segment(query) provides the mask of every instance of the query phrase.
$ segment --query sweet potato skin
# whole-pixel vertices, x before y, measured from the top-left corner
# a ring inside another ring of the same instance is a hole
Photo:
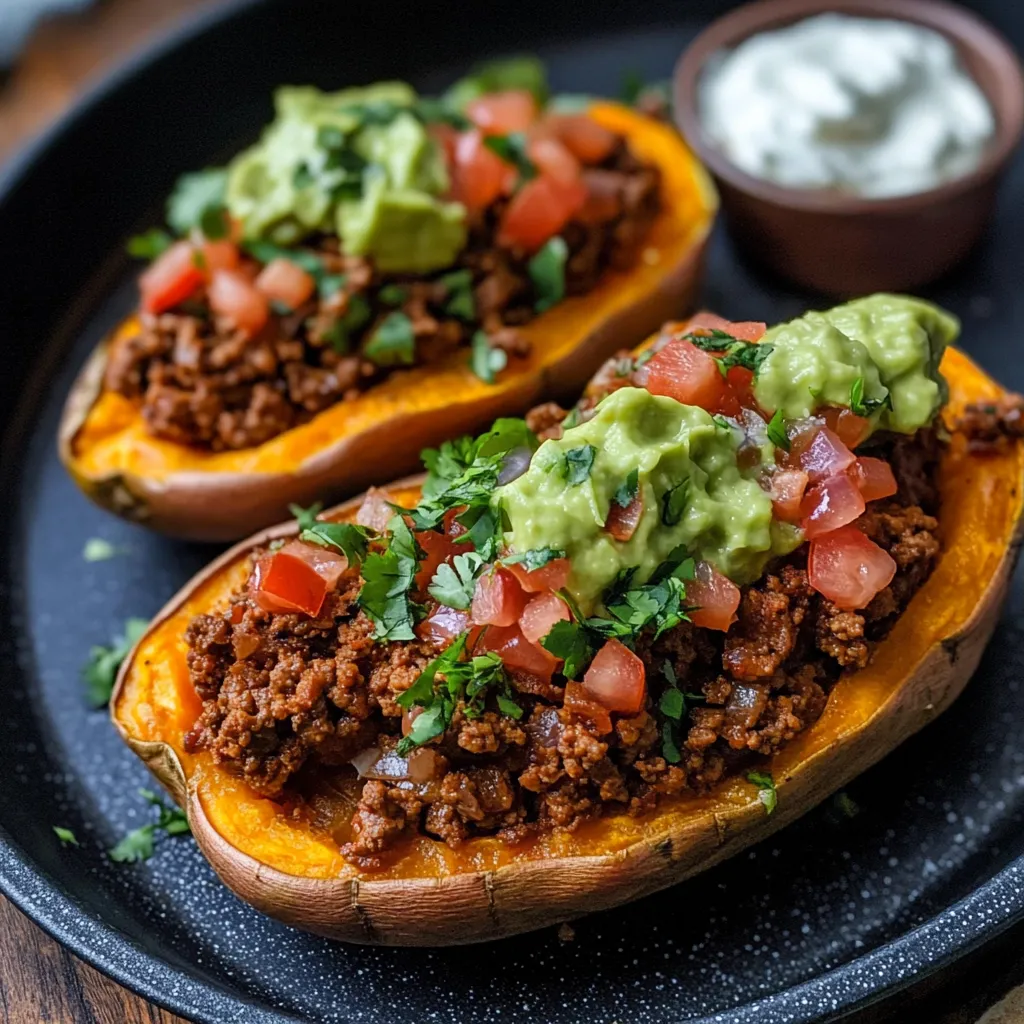
[[[473,432],[502,415],[518,414],[544,398],[575,397],[600,363],[618,349],[635,344],[667,320],[685,313],[692,305],[718,201],[709,177],[674,130],[615,103],[594,103],[590,116],[626,137],[636,153],[661,169],[663,209],[651,229],[641,261],[628,272],[609,272],[591,294],[565,300],[520,330],[532,344],[531,354],[501,374],[496,385],[486,385],[471,373],[464,350],[437,364],[397,372],[356,399],[335,405],[309,421],[255,448],[215,454],[151,436],[136,404],[122,396],[101,391],[107,351],[135,331],[135,319],[126,320],[88,359],[67,400],[58,438],[59,455],[80,488],[103,508],[166,533],[197,540],[232,541],[287,515],[287,504],[348,496],[385,477],[390,479],[416,469],[420,450],[451,436]]]
[[[326,842],[279,816],[275,807],[214,766],[207,754],[188,755],[181,740],[199,709],[189,683],[182,634],[190,616],[221,603],[247,575],[250,550],[275,538],[295,535],[294,522],[275,527],[235,546],[190,582],[158,616],[122,668],[111,706],[115,726],[186,811],[199,845],[225,883],[256,908],[295,926],[345,941],[424,946],[472,943],[519,933],[627,902],[688,878],[769,835],[835,792],[944,710],[954,700],[976,668],[997,621],[1024,532],[1024,444],[992,456],[975,456],[954,442],[941,469],[943,550],[939,563],[886,640],[879,645],[870,667],[839,681],[820,720],[781,751],[771,762],[778,791],[778,809],[767,817],[750,783],[730,778],[706,796],[667,801],[647,817],[609,816],[588,823],[571,836],[552,835],[513,849],[492,838],[471,839],[456,852],[427,837],[414,837],[395,864],[378,873],[360,873]],[[942,366],[950,384],[952,415],[967,402],[998,397],[1002,390],[961,353],[951,349]],[[418,477],[390,488],[399,502],[416,500]],[[332,518],[352,517],[359,499],[333,509]]]

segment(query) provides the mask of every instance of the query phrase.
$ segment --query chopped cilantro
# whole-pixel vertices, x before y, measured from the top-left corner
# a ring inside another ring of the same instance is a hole
[[[146,630],[148,623],[146,619],[132,617],[126,620],[123,634],[115,638],[109,646],[96,645],[91,648],[88,661],[83,670],[83,675],[86,685],[87,698],[94,707],[103,707],[108,703],[113,690],[118,670],[122,662]]]
[[[372,316],[371,308],[366,298],[360,292],[348,295],[345,311],[338,316],[326,335],[327,339],[338,354],[346,354],[351,351],[353,335],[369,322]]]
[[[723,377],[731,367],[738,366],[750,370],[756,375],[764,361],[773,351],[772,345],[738,339],[721,330],[714,329],[704,333],[689,333],[682,335],[683,339],[689,341],[702,350],[723,355],[714,355]]]
[[[366,358],[378,366],[387,367],[398,365],[412,365],[415,360],[415,338],[411,319],[404,312],[396,311],[387,315],[372,332],[363,347],[363,353]]]
[[[850,409],[857,416],[868,417],[881,408],[887,406],[892,409],[892,399],[891,392],[887,392],[883,399],[865,399],[864,394],[865,381],[863,376],[858,376],[851,385],[850,404]]]
[[[681,756],[676,735],[676,728],[671,721],[666,720],[663,724],[662,731],[662,753],[665,760],[672,764],[676,764],[680,762]]]
[[[186,815],[180,808],[168,806],[161,797],[147,789],[139,789],[140,794],[159,811],[158,820],[142,826],[127,833],[109,852],[108,856],[115,862],[130,863],[148,860],[153,854],[156,840],[161,832],[166,837],[190,833]]]
[[[96,562],[108,560],[124,552],[126,548],[118,546],[103,538],[94,537],[87,540],[83,548],[82,557],[86,562]]]
[[[159,228],[153,228],[143,233],[130,237],[127,242],[126,249],[129,255],[136,258],[148,260],[154,260],[169,248],[173,242],[173,238],[169,233]]]
[[[541,109],[546,105],[549,94],[545,68],[542,62],[534,56],[518,56],[498,60],[488,61],[474,68],[471,73],[458,81],[444,94],[443,101],[450,109],[463,110],[469,102],[485,94],[516,89],[531,91]]]
[[[384,304],[393,307],[400,307],[408,298],[408,289],[401,285],[394,283],[389,283],[382,286],[379,290],[377,294],[378,299]]]
[[[661,503],[662,507],[661,514],[662,523],[667,526],[673,526],[679,523],[685,509],[689,492],[689,478],[686,478],[663,493]]]
[[[472,602],[477,580],[484,566],[484,561],[475,551],[454,556],[451,564],[442,562],[438,567],[428,587],[428,591],[439,603],[455,609],[464,610],[469,608]]]
[[[560,302],[565,297],[565,269],[568,256],[568,246],[563,238],[556,236],[547,241],[529,261],[527,270],[534,287],[535,297],[534,308],[537,313],[541,313]]]
[[[489,135],[484,138],[484,145],[503,160],[516,168],[523,181],[529,180],[537,176],[537,168],[527,153],[527,140],[524,132],[512,132],[506,135]]]
[[[565,551],[548,547],[532,549],[503,557],[502,562],[506,564],[522,564],[526,572],[532,572],[542,567],[552,561],[566,556]]]
[[[362,567],[363,584],[358,601],[375,625],[374,639],[391,641],[413,640],[414,608],[409,595],[418,565],[419,550],[412,532],[402,516],[396,514],[388,524],[389,544],[383,552],[373,552],[367,555]]]
[[[590,477],[597,452],[596,447],[590,444],[566,450],[563,457],[564,461],[562,472],[565,479],[570,486],[576,486],[582,483]]]
[[[208,226],[215,226],[212,219],[218,215],[223,219],[227,181],[227,170],[222,168],[211,168],[202,171],[186,174],[179,178],[167,203],[167,223],[180,236],[186,235],[194,228],[203,228],[204,221],[209,221]]]
[[[581,416],[579,406],[574,406],[568,413],[562,423],[563,431],[572,429],[580,424],[581,420]]]
[[[860,812],[860,807],[846,791],[843,790],[836,793],[832,799],[832,808],[837,816],[844,819],[850,819],[857,816]]]
[[[445,274],[438,278],[438,282],[446,289],[447,295],[443,305],[445,313],[467,322],[475,321],[476,313],[472,272],[466,268]]]
[[[74,846],[81,846],[76,837],[74,832],[70,829],[62,826],[52,826],[53,831],[63,846],[73,845]]]
[[[612,501],[621,508],[626,508],[633,503],[639,492],[639,488],[638,469],[634,468],[628,475],[624,483],[620,485],[613,496]]]
[[[504,350],[491,345],[490,340],[485,332],[478,330],[472,336],[470,365],[473,372],[484,382],[490,384],[495,383],[496,375],[507,366],[508,358],[507,354]]]
[[[578,621],[563,620],[555,623],[549,633],[541,639],[542,646],[551,653],[564,661],[562,672],[569,680],[578,678],[586,664],[590,661],[594,651],[586,626]]]
[[[686,703],[682,691],[675,687],[669,687],[663,692],[659,701],[659,709],[662,714],[677,721],[681,719],[685,711]]]
[[[212,241],[224,239],[229,235],[230,227],[226,209],[222,206],[216,205],[211,205],[204,208],[200,216],[199,229],[205,238]]]
[[[336,550],[345,555],[350,566],[358,566],[367,555],[368,533],[366,528],[350,523],[317,522],[312,528],[302,530],[299,536],[300,540]]]
[[[751,771],[746,776],[747,780],[759,788],[758,797],[765,809],[765,814],[770,815],[774,811],[777,805],[777,792],[775,783],[770,773],[762,771]]]
[[[786,451],[790,451],[791,443],[786,431],[785,423],[781,409],[777,409],[772,416],[767,426],[767,437],[772,444]]]
[[[623,103],[631,106],[635,105],[645,86],[645,81],[642,75],[634,69],[629,69],[623,73],[620,89],[620,97]]]
[[[716,426],[721,429],[730,430],[733,428],[733,424],[722,415],[715,415],[712,417]]]

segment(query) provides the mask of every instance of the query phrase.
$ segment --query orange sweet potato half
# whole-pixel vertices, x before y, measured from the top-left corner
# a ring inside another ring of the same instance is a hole
[[[626,138],[636,156],[657,166],[662,177],[661,210],[646,239],[642,259],[629,271],[607,273],[593,292],[561,302],[520,329],[531,354],[512,363],[493,385],[482,382],[468,368],[466,350],[455,351],[446,361],[395,372],[356,399],[340,403],[256,447],[217,453],[153,436],[145,426],[138,403],[102,387],[109,350],[137,332],[134,320],[128,320],[88,359],[67,401],[59,438],[60,458],[84,492],[104,508],[162,531],[202,540],[233,540],[284,516],[289,502],[309,503],[317,497],[347,495],[380,479],[382,466],[393,476],[415,469],[421,448],[479,428],[501,415],[520,412],[544,396],[575,395],[601,361],[623,346],[634,345],[663,322],[686,311],[692,301],[705,243],[717,210],[717,197],[705,171],[673,129],[618,104],[594,103],[589,117]]]
[[[367,874],[340,857],[338,845],[290,818],[214,764],[209,753],[187,754],[182,739],[200,711],[186,665],[185,629],[193,615],[221,608],[248,576],[252,549],[296,532],[294,522],[275,527],[235,546],[187,584],[156,618],[121,671],[112,704],[113,719],[124,738],[185,809],[199,845],[225,883],[257,908],[290,924],[343,940],[402,945],[470,943],[522,932],[629,901],[685,879],[738,852],[801,815],[932,720],[955,699],[975,669],[996,623],[1022,536],[1024,444],[981,457],[957,442],[948,447],[941,467],[942,551],[937,565],[866,668],[839,680],[820,719],[772,758],[778,793],[777,811],[768,817],[750,783],[732,777],[704,796],[669,798],[647,816],[611,815],[592,820],[571,834],[551,833],[514,847],[490,837],[471,838],[456,850],[423,835],[411,838],[388,868]],[[950,384],[950,416],[967,403],[999,397],[1001,389],[959,351],[948,350],[942,368]],[[409,505],[419,495],[415,478],[390,489],[396,500]],[[335,508],[329,515],[340,521],[354,516],[358,499]],[[336,796],[356,801],[355,771],[351,791]]]

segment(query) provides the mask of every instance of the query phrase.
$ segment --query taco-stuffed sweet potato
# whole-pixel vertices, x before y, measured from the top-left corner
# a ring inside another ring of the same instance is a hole
[[[293,925],[351,941],[420,945],[474,942],[532,929],[634,899],[701,871],[799,816],[941,713],[964,687],[992,633],[1020,543],[1024,473],[1021,406],[955,348],[956,321],[931,305],[901,296],[875,296],[773,328],[701,315],[610,361],[570,413],[552,404],[426,454],[429,474],[263,532],[230,550],[186,586],[154,621],[122,669],[111,708],[117,728],[187,811],[200,847],[229,887],[258,908]]]
[[[675,130],[624,106],[593,100],[569,112],[547,95],[535,64],[514,62],[464,80],[441,99],[424,99],[400,82],[328,94],[295,86],[277,91],[275,119],[259,143],[222,168],[184,176],[168,205],[168,220],[178,239],[157,230],[132,241],[134,251],[153,257],[140,279],[140,308],[91,356],[69,398],[60,434],[61,458],[83,490],[103,506],[160,530],[208,540],[235,539],[284,516],[289,502],[350,494],[379,479],[382,464],[397,474],[413,469],[420,449],[523,409],[547,394],[576,395],[593,369],[619,345],[635,343],[690,304],[717,201],[709,179]]]

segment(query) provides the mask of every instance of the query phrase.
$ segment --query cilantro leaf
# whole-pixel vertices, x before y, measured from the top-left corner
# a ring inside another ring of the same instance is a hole
[[[125,245],[129,256],[150,261],[154,260],[169,248],[173,242],[172,236],[161,228],[153,228],[143,233],[130,237]]]
[[[856,416],[869,417],[880,408],[887,406],[892,409],[892,397],[891,392],[887,392],[883,399],[865,399],[864,394],[865,380],[863,376],[858,376],[851,385],[850,404],[850,409]]]
[[[123,633],[114,639],[109,646],[96,645],[91,648],[88,661],[83,670],[83,675],[86,685],[87,698],[94,707],[103,707],[109,702],[120,665],[145,631],[148,625],[148,620],[133,617],[126,620]]]
[[[634,468],[628,475],[623,484],[618,488],[613,496],[612,501],[621,508],[627,508],[636,498],[639,492],[638,469]]]
[[[440,276],[437,280],[446,290],[447,294],[443,307],[445,313],[467,322],[473,322],[476,318],[476,309],[473,288],[473,279],[472,272],[468,269],[460,269]]]
[[[520,719],[524,713],[522,707],[515,703],[513,700],[502,694],[496,695],[496,702],[501,713],[516,720]]]
[[[465,436],[454,440],[443,442],[438,449],[426,449],[421,452],[421,458],[428,471],[427,478],[421,491],[426,498],[431,498],[443,492],[448,486],[465,473],[472,464],[476,456],[477,444],[473,438]]]
[[[336,352],[343,355],[352,351],[354,335],[372,319],[372,312],[368,300],[359,292],[348,295],[344,311],[337,316],[333,324],[325,333],[325,338]]]
[[[634,69],[629,69],[623,73],[620,89],[620,97],[623,103],[629,106],[634,106],[645,86],[645,81],[642,75]]]
[[[479,330],[474,333],[471,343],[470,366],[474,374],[487,384],[495,384],[496,376],[507,366],[508,356],[503,349],[492,346],[490,340],[485,332]]]
[[[458,81],[442,97],[447,105],[458,110],[463,110],[472,100],[489,93],[518,89],[531,91],[541,109],[546,105],[549,93],[545,68],[542,62],[534,56],[520,56],[486,62],[474,68],[471,73]]]
[[[585,627],[581,622],[563,620],[555,623],[549,633],[541,639],[541,645],[556,657],[563,660],[562,673],[569,679],[577,679],[593,655],[594,651]]]
[[[408,289],[405,287],[396,283],[389,283],[382,286],[377,293],[377,298],[384,304],[393,307],[399,307],[408,299]]]
[[[688,499],[690,480],[686,478],[670,488],[662,496],[662,503],[661,519],[663,524],[667,526],[674,526],[680,522]]]
[[[362,567],[363,584],[357,601],[375,625],[374,639],[391,641],[415,639],[413,609],[409,596],[417,568],[419,553],[414,536],[402,516],[397,515],[387,524],[391,542],[383,553],[374,552],[367,555]]]
[[[714,356],[723,377],[731,367],[737,366],[749,369],[756,375],[774,347],[770,344],[765,344],[738,339],[724,331],[717,329],[712,329],[705,332],[683,334],[682,339],[690,342],[704,351],[723,354]]]
[[[532,572],[546,565],[553,560],[567,557],[565,551],[548,547],[531,549],[524,552],[504,556],[501,561],[505,564],[522,564],[526,572]]]
[[[659,701],[659,709],[662,714],[677,721],[681,719],[685,711],[685,699],[681,691],[673,686],[664,690]]]
[[[365,528],[354,524],[346,523],[316,522],[311,528],[303,529],[298,536],[300,540],[336,550],[345,555],[350,566],[358,566],[366,556],[367,552],[369,531]]]
[[[377,366],[384,367],[399,365],[412,365],[415,361],[415,336],[411,319],[404,312],[396,311],[387,315],[373,331],[363,347],[363,355]]]
[[[469,608],[472,602],[477,580],[484,565],[484,559],[474,551],[454,556],[452,564],[440,563],[428,587],[428,591],[439,603],[455,609],[464,610]]]
[[[681,755],[676,736],[676,730],[674,724],[670,721],[666,720],[663,724],[662,731],[662,753],[665,760],[672,764],[678,764],[681,760]]]
[[[759,788],[758,797],[765,809],[765,814],[770,815],[774,811],[777,805],[777,794],[776,785],[771,774],[765,771],[751,771],[746,776],[747,780]]]
[[[790,451],[791,443],[786,431],[785,423],[781,409],[777,409],[772,416],[767,426],[767,437],[772,444],[786,451]]]
[[[187,235],[192,229],[207,226],[215,226],[212,219],[219,213],[223,214],[227,183],[227,170],[223,168],[211,168],[202,171],[186,174],[179,178],[167,203],[167,222],[178,235]]]
[[[555,305],[564,298],[566,289],[565,276],[565,269],[568,256],[568,246],[563,238],[556,236],[547,241],[530,260],[527,266],[529,276],[533,284],[535,295],[534,310],[540,314]]]
[[[63,846],[71,845],[76,846],[81,846],[74,833],[71,829],[61,826],[52,826],[53,831]]]
[[[314,529],[318,524],[318,516],[323,510],[323,503],[319,501],[307,508],[304,508],[295,503],[289,504],[288,509],[291,515],[296,519],[300,532]]]
[[[127,833],[108,853],[111,860],[120,863],[135,863],[145,861],[152,857],[155,849],[155,840],[156,824],[149,823]]]
[[[569,486],[576,486],[582,483],[590,477],[597,451],[595,445],[587,444],[576,448],[569,449],[564,452],[564,460],[563,475]]]

